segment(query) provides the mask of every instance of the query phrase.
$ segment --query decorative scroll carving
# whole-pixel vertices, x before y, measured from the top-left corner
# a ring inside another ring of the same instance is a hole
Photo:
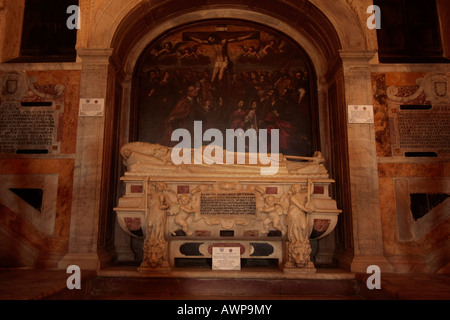
[[[387,94],[389,99],[396,102],[401,103],[405,103],[416,99],[423,93],[425,93],[427,99],[433,104],[446,104],[450,103],[450,93],[448,89],[450,88],[450,73],[428,73],[425,77],[416,79],[416,83],[419,87],[416,92],[409,96],[398,96],[399,92],[398,87],[392,86],[387,88]]]

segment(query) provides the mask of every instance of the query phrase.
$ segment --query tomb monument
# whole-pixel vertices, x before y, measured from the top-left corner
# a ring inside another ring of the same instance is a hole
[[[279,154],[279,171],[273,175],[260,175],[261,164],[174,164],[170,161],[171,147],[142,142],[132,142],[123,146],[121,151],[126,171],[121,179],[125,185],[125,193],[119,200],[115,209],[120,226],[130,236],[144,239],[143,260],[138,270],[147,273],[170,273],[172,269],[183,265],[184,261],[196,259],[211,259],[214,247],[240,247],[241,259],[273,261],[286,272],[314,273],[316,269],[310,257],[311,251],[310,241],[325,237],[335,229],[340,212],[335,201],[329,196],[329,187],[335,181],[330,179],[321,153],[316,151],[312,157],[292,157]],[[196,152],[192,149],[192,157]]]

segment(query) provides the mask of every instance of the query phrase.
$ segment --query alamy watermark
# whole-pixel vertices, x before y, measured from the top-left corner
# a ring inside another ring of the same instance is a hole
[[[367,27],[372,30],[375,29],[381,29],[381,10],[379,6],[374,5],[370,5],[367,9],[366,13],[371,15],[367,20]]]
[[[81,288],[81,270],[79,266],[75,265],[72,265],[67,268],[66,273],[69,273],[73,275],[69,276],[66,282],[66,285],[69,290],[71,290],[75,289],[80,290]]]
[[[279,129],[271,129],[269,133],[267,129],[259,129],[258,132],[254,129],[226,129],[226,146],[224,149],[224,140],[223,133],[218,129],[210,128],[203,133],[203,128],[202,121],[194,121],[194,138],[189,130],[181,128],[174,130],[171,136],[171,140],[179,143],[172,149],[171,158],[174,165],[187,164],[224,164],[224,151],[226,149],[225,164],[235,164],[235,157],[237,164],[258,164],[258,160],[260,165],[270,165],[267,167],[261,167],[260,172],[261,175],[274,175],[278,173],[279,167]],[[270,155],[268,152],[268,135],[270,135]],[[203,141],[212,142],[203,148]],[[194,148],[194,157],[193,162],[191,152]]]
[[[381,10],[379,6],[375,5],[370,5],[366,11],[367,14],[371,14],[366,23],[368,28],[372,30],[373,29],[381,29]],[[66,24],[68,29],[72,30],[81,28],[80,8],[76,5],[72,5],[67,8],[66,13],[71,14],[67,20]]]
[[[371,274],[366,281],[366,284],[367,288],[371,290],[376,289],[381,289],[381,270],[379,266],[375,265],[371,265],[367,268],[366,272],[367,274]]]
[[[66,22],[67,28],[71,30],[76,29],[80,29],[81,27],[80,9],[79,6],[75,5],[72,5],[68,7],[66,11],[67,14],[71,14],[67,20]]]

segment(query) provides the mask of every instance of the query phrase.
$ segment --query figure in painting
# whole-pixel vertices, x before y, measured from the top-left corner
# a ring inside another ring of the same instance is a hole
[[[245,101],[241,100],[238,102],[237,109],[233,113],[231,117],[231,128],[234,129],[238,129],[240,128],[245,129],[245,124],[247,113],[243,110],[244,106],[244,102]]]
[[[291,141],[294,137],[293,132],[294,134],[295,129],[291,122],[284,119],[283,114],[282,114],[285,108],[285,106],[282,100],[280,100],[276,92],[272,92],[271,100],[267,106],[268,110],[263,122],[263,126],[267,129],[269,134],[271,134],[271,130],[275,129],[279,129],[279,148],[280,152],[286,154],[290,154]]]
[[[178,58],[181,61],[182,65],[191,66],[191,65],[195,65],[198,63],[199,59],[199,58],[195,51],[196,51],[195,48],[186,47],[184,50],[183,54]]]
[[[212,80],[213,84],[217,76],[220,84],[222,80],[226,70],[230,67],[231,61],[228,54],[228,44],[234,42],[238,42],[250,39],[255,36],[255,33],[251,33],[245,36],[226,39],[228,38],[222,39],[215,33],[211,33],[206,41],[198,38],[191,36],[191,40],[196,42],[200,44],[212,45],[215,51],[216,55],[216,61],[214,67],[211,82]]]
[[[247,122],[247,127],[251,129],[255,129],[257,133],[258,131],[258,126],[257,111],[258,101],[256,100],[252,100],[250,108],[250,110],[246,116],[245,119],[246,124]]]
[[[261,60],[261,58],[258,53],[259,49],[256,49],[255,46],[245,47],[246,46],[241,46],[245,53],[241,55],[240,60],[241,63],[255,64],[260,62]]]
[[[177,58],[179,47],[185,43],[183,42],[179,42],[174,45],[169,41],[164,43],[163,47],[158,50],[154,55],[154,56],[160,64],[168,65],[173,64],[177,62],[178,58]]]
[[[180,99],[179,99],[174,108],[169,114],[169,118],[166,122],[165,127],[165,133],[162,139],[161,144],[169,146],[173,145],[173,142],[171,140],[171,136],[173,131],[179,128],[184,128],[193,133],[193,127],[196,114],[199,108],[197,99],[198,93],[198,89],[194,85],[190,85],[187,87],[186,94]]]

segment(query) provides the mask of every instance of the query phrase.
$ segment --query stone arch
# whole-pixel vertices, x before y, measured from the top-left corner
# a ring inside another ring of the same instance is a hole
[[[317,103],[319,107],[320,129],[325,128],[324,135],[330,131],[326,112],[328,107],[327,94],[330,81],[333,81],[336,67],[339,63],[339,51],[345,47],[355,49],[364,47],[364,38],[347,36],[346,29],[336,28],[324,12],[308,1],[297,1],[296,6],[279,1],[256,1],[251,7],[247,5],[231,5],[224,1],[219,5],[198,5],[201,1],[189,1],[180,6],[179,2],[167,1],[153,7],[147,2],[128,3],[123,8],[111,2],[101,13],[94,24],[89,46],[95,48],[112,48],[112,67],[115,71],[108,74],[116,79],[108,79],[109,86],[108,91],[113,88],[121,91],[120,98],[113,98],[111,120],[105,119],[106,122],[119,123],[117,129],[121,133],[116,141],[111,141],[111,146],[104,149],[112,163],[121,163],[111,154],[119,154],[114,150],[130,140],[131,112],[133,103],[133,79],[140,55],[144,52],[148,44],[168,30],[198,21],[221,19],[232,19],[260,24],[282,32],[301,46],[309,57],[317,78]],[[353,14],[349,8],[340,4],[331,10],[332,14],[338,12],[352,18]],[[117,184],[120,178],[119,169],[112,166],[109,172],[116,177],[108,176],[109,183]],[[114,21],[106,29],[101,22],[104,16],[108,16],[109,21]],[[329,137],[323,137],[321,132],[322,150],[327,148]],[[107,12],[118,12],[113,19]],[[324,246],[335,247],[334,240]],[[105,136],[110,137],[114,132],[105,132]],[[356,21],[351,18],[351,22],[356,28]],[[118,96],[109,91],[107,95]],[[113,189],[118,190],[121,186],[117,185]],[[115,118],[121,113],[121,119]],[[119,241],[114,241],[117,248]],[[326,156],[331,152],[324,151]],[[343,93],[339,96],[343,99]]]
[[[127,43],[134,41],[146,30],[150,29],[165,20],[172,20],[176,17],[191,12],[218,12],[231,8],[248,13],[257,12],[277,19],[280,23],[284,22],[299,30],[314,37],[316,41],[335,42],[340,42],[341,49],[363,49],[367,47],[367,40],[361,22],[354,10],[360,10],[361,8],[351,8],[352,1],[346,1],[306,0],[299,0],[287,2],[278,0],[254,1],[243,4],[228,0],[219,1],[212,5],[203,0],[185,1],[181,4],[177,0],[159,1],[153,5],[150,1],[131,0],[124,3],[120,1],[111,1],[98,4],[97,14],[92,19],[88,44],[89,48],[105,48],[112,47],[120,52],[120,44],[124,39],[125,35],[128,35]],[[136,27],[140,28],[142,32],[131,33]]]

